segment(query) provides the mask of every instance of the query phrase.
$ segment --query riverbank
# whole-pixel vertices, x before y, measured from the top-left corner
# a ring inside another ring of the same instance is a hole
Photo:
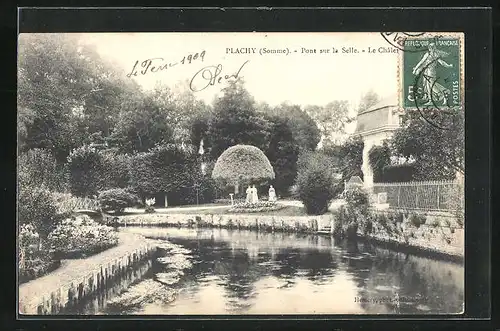
[[[57,312],[62,309],[85,296],[99,289],[113,277],[152,250],[152,246],[142,235],[118,232],[119,241],[118,245],[95,255],[82,259],[62,260],[59,268],[43,276],[20,285],[19,290],[19,313],[24,314],[44,314]]]
[[[336,220],[335,214],[327,214],[315,216],[290,216],[238,214],[196,214],[154,214],[130,215],[119,217],[118,222],[119,226],[149,226],[191,228],[218,228],[276,232],[284,232],[332,235]],[[357,236],[380,244],[409,250],[439,256],[457,261],[463,260],[464,254],[464,230],[429,224],[423,224],[417,228],[408,223],[404,225],[397,223],[393,225],[394,229],[389,228],[387,224],[383,226],[375,222],[370,233],[365,233],[358,227]],[[429,222],[433,222],[433,219],[429,218]]]
[[[264,231],[276,231],[314,233],[324,228],[331,227],[334,220],[334,214],[328,214],[313,216],[289,216],[258,214],[205,214],[201,213],[185,214],[158,214],[131,215],[122,216],[118,217],[117,224],[121,226],[151,226],[190,227],[199,227],[237,229],[242,229]]]

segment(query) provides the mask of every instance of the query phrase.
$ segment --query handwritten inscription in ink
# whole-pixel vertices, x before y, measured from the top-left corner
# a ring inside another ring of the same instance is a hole
[[[176,62],[165,62],[165,59],[161,57],[149,58],[141,61],[137,60],[134,64],[133,68],[127,75],[130,79],[132,76],[145,75],[149,73],[155,73],[167,70],[167,69],[175,66],[180,65],[190,64],[196,61],[199,62],[199,61],[203,62],[206,53],[203,49],[203,51],[192,54],[185,55],[180,61]]]

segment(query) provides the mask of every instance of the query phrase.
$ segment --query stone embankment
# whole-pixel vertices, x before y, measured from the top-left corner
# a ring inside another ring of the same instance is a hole
[[[334,214],[329,214],[314,216],[277,216],[242,214],[161,214],[128,215],[119,217],[118,224],[122,226],[165,226],[188,227],[207,227],[237,229],[243,229],[265,231],[281,231],[294,232],[315,233],[323,229],[331,227],[334,220]]]
[[[19,286],[19,313],[26,315],[38,315],[57,314],[76,305],[95,294],[105,291],[108,286],[112,286],[115,279],[121,276],[131,268],[151,257],[157,248],[143,237],[138,235],[127,233],[119,233],[119,245],[85,259],[63,260],[60,268],[42,277],[33,280]]]

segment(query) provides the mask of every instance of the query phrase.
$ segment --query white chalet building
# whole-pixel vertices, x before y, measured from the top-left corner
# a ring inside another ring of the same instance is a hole
[[[358,113],[357,118],[356,128],[353,135],[362,137],[364,143],[362,171],[364,177],[363,181],[366,188],[372,187],[373,183],[373,172],[369,163],[369,152],[372,147],[378,145],[382,145],[383,141],[391,137],[396,129],[400,128],[402,115],[402,110],[399,105],[397,93],[391,96],[380,101],[380,102],[364,111]]]

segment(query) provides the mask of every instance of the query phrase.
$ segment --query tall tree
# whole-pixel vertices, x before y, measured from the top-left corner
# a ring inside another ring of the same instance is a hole
[[[453,179],[457,173],[464,174],[465,160],[465,149],[464,112],[461,110],[446,110],[423,109],[419,110],[407,110],[403,118],[403,124],[401,128],[397,130],[392,139],[392,147],[394,155],[409,159],[413,159],[416,170],[416,179],[425,180]]]
[[[288,125],[288,122],[286,118],[278,117],[274,117],[270,119],[272,123],[271,133],[268,150],[265,153],[274,169],[276,175],[274,181],[274,185],[277,192],[281,195],[288,195],[288,190],[294,183],[297,172],[297,162],[300,149],[296,141],[294,140],[292,132]]]
[[[354,176],[358,176],[363,179],[362,167],[363,161],[363,151],[364,145],[363,140],[359,137],[351,137],[343,143],[340,147],[336,148],[334,154],[336,154],[336,158],[339,162],[339,169],[342,174],[342,181],[350,180],[349,179]]]
[[[162,95],[164,101],[158,102],[157,92],[134,95],[127,98],[127,103],[124,103],[124,108],[119,115],[115,129],[109,139],[110,144],[118,147],[121,152],[126,153],[130,153],[145,152],[158,145],[173,142],[173,129],[170,123],[170,114],[175,111],[175,104],[168,101],[170,97],[167,90],[163,90]]]
[[[332,101],[323,107],[317,106],[309,106],[304,110],[314,119],[320,130],[323,141],[323,145],[330,144],[338,144],[342,138],[346,135],[345,130],[346,124],[350,123],[353,119],[349,115],[349,106],[348,102],[344,100]]]
[[[153,92],[153,99],[167,114],[168,122],[173,130],[173,139],[176,143],[183,144],[200,144],[196,142],[191,141],[191,127],[201,119],[207,117],[210,112],[210,107],[204,101],[197,99],[189,87],[189,82],[184,81],[177,84],[173,89],[161,84],[157,84]]]
[[[299,105],[292,105],[284,103],[276,107],[270,107],[262,103],[259,107],[260,111],[264,112],[274,117],[279,117],[285,120],[292,133],[293,138],[298,146],[300,150],[314,150],[317,146],[320,140],[321,133],[315,121],[304,111],[303,111]]]
[[[18,70],[18,108],[19,142],[21,150],[36,148],[49,149],[59,162],[63,162],[72,149],[88,141],[89,133],[101,132],[105,135],[109,134],[117,114],[122,95],[126,92],[124,86],[132,83],[124,81],[116,68],[100,59],[95,50],[81,43],[78,36],[66,34],[20,34],[19,39]]]
[[[269,131],[270,123],[260,114],[256,112],[254,99],[244,87],[244,82],[240,79],[235,81],[230,81],[228,86],[222,90],[223,95],[215,100],[213,108],[214,113],[209,125],[208,134],[206,138],[212,159],[216,159],[229,147],[239,144],[253,145],[263,150],[267,150],[269,138]]]

